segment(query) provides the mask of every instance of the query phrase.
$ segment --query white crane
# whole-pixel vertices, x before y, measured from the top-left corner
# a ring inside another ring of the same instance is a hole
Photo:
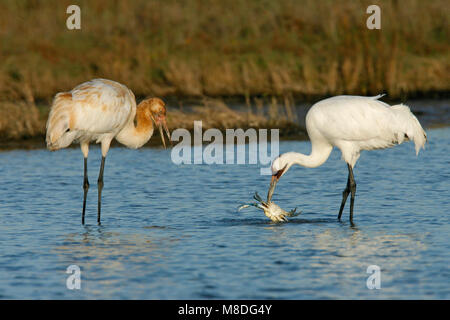
[[[111,142],[114,138],[129,148],[141,148],[151,137],[154,130],[152,121],[158,125],[162,141],[165,148],[165,142],[162,130],[164,128],[170,142],[170,134],[167,128],[166,119],[166,111],[164,102],[158,98],[145,99],[137,107],[133,92],[124,85],[114,81],[103,79],[94,79],[77,86],[69,92],[62,92],[55,95],[46,126],[47,130],[46,136],[47,148],[52,151],[67,147],[73,142],[79,142],[84,158],[84,181],[83,185],[84,193],[82,217],[82,224],[84,224],[85,218],[86,199],[89,186],[87,171],[87,161],[90,141],[101,143],[102,158],[98,180],[98,212],[97,221],[100,225],[101,205],[101,194],[103,187],[103,174],[106,156]],[[134,122],[136,117],[136,127]]]
[[[268,202],[270,202],[277,182],[288,170],[292,165],[296,164],[310,168],[321,166],[328,158],[334,146],[339,148],[343,159],[347,164],[349,173],[338,216],[339,221],[348,196],[351,192],[350,213],[350,222],[353,223],[353,210],[356,187],[353,170],[362,150],[370,150],[388,148],[409,140],[413,141],[415,145],[416,155],[418,155],[420,148],[424,148],[427,137],[419,122],[407,106],[401,104],[392,106],[378,100],[382,95],[373,97],[355,96],[337,96],[320,101],[313,105],[306,115],[306,128],[311,142],[312,150],[310,155],[293,152],[289,152],[281,155],[272,162],[272,177],[268,195]]]

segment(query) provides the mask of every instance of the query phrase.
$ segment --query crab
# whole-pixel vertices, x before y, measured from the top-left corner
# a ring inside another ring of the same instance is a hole
[[[244,204],[238,207],[238,211],[245,208],[252,206],[259,208],[263,210],[266,216],[274,222],[287,222],[289,217],[294,217],[299,215],[302,211],[296,212],[297,208],[294,209],[288,212],[284,210],[277,205],[273,202],[269,200],[270,201],[263,201],[256,191],[253,197],[257,202],[248,204]]]

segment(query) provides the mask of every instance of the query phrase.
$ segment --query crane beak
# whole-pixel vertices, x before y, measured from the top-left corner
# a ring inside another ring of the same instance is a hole
[[[273,175],[272,174],[269,190],[268,189],[267,201],[268,203],[271,202],[271,199],[275,189],[277,183],[279,178],[278,179],[277,174]]]
[[[157,124],[158,124],[160,136],[161,136],[162,142],[165,149],[166,147],[166,145],[163,130],[163,128],[169,140],[170,145],[172,146],[172,144],[169,130],[168,129],[165,116],[161,116],[158,120]]]
[[[287,167],[287,165],[285,165],[283,169],[280,170],[276,173],[272,175],[271,180],[271,181],[267,197],[267,201],[268,203],[271,202],[271,199],[273,195],[276,185],[278,181],[285,171]]]

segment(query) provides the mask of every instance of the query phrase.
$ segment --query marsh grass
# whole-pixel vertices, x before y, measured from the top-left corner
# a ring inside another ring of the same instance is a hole
[[[73,1],[4,0],[0,2],[0,136],[17,137],[41,133],[45,115],[55,93],[69,90],[79,83],[98,77],[108,78],[124,83],[139,96],[172,96],[180,101],[192,97],[241,97],[248,107],[247,112],[235,114],[225,110],[221,103],[200,103],[196,113],[206,118],[208,123],[238,126],[243,122],[254,123],[260,117],[273,122],[279,112],[290,120],[294,119],[292,108],[294,99],[314,99],[325,96],[343,94],[373,95],[383,92],[394,98],[437,92],[448,92],[450,83],[448,0],[365,1],[267,0],[207,0],[203,1],[173,0],[156,1],[136,0],[132,1],[84,0],[76,1],[82,12],[82,30],[72,31],[66,29],[66,9]],[[377,3],[382,9],[382,30],[366,29],[366,7]],[[173,123],[186,123],[186,115]],[[269,101],[269,111],[262,107]]]
[[[9,102],[0,102],[0,139],[16,139],[29,138],[34,136],[43,134],[45,127],[45,122],[40,115],[38,109],[33,105],[20,101],[15,103]]]
[[[245,130],[249,128],[281,129],[280,136],[304,136],[305,130],[297,122],[290,105],[284,105],[278,102],[274,96],[269,99],[255,98],[255,103],[250,102],[245,108],[232,108],[221,99],[206,97],[196,99],[187,107],[169,105],[167,117],[168,126],[170,131],[180,128],[185,128],[193,133],[195,121],[202,121],[203,130],[214,128],[224,131],[229,128],[241,128]],[[0,123],[0,142],[4,143],[8,140],[29,139],[38,136],[42,141],[38,142],[42,144],[45,138],[45,126],[48,115],[48,107],[44,105],[37,106],[32,102],[20,102],[15,103],[7,102],[0,102]],[[9,147],[8,143],[3,146]],[[158,135],[157,130],[154,135]]]

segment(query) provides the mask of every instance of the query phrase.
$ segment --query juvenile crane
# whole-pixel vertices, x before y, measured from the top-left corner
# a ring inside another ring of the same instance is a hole
[[[133,92],[124,85],[114,81],[103,79],[94,79],[77,86],[69,92],[62,92],[55,95],[46,126],[46,138],[47,148],[52,151],[67,147],[74,142],[79,142],[84,158],[84,178],[83,187],[84,191],[82,215],[82,225],[85,221],[86,199],[89,187],[87,171],[87,161],[90,141],[101,143],[102,158],[98,180],[98,210],[97,221],[100,225],[101,209],[101,195],[104,184],[103,177],[106,156],[110,147],[111,142],[114,138],[121,143],[130,148],[140,148],[150,139],[154,131],[153,122],[158,126],[164,147],[165,143],[163,132],[163,127],[170,141],[170,135],[166,122],[166,112],[165,103],[159,98],[144,99],[137,107]]]
[[[272,176],[268,196],[268,202],[270,202],[277,182],[289,169],[292,165],[297,164],[305,167],[312,168],[320,166],[328,159],[333,147],[340,148],[343,160],[347,163],[348,171],[348,177],[338,216],[340,220],[348,195],[351,194],[350,211],[350,222],[353,223],[353,210],[356,191],[356,185],[353,173],[353,169],[359,157],[362,150],[382,149],[398,145],[405,141],[411,140],[415,143],[416,156],[425,144],[427,137],[419,122],[407,106],[401,104],[392,106],[378,100],[382,95],[373,97],[353,96],[337,96],[320,101],[312,106],[306,116],[306,127],[311,143],[311,155],[305,155],[300,153],[290,152],[281,155],[272,162]]]

